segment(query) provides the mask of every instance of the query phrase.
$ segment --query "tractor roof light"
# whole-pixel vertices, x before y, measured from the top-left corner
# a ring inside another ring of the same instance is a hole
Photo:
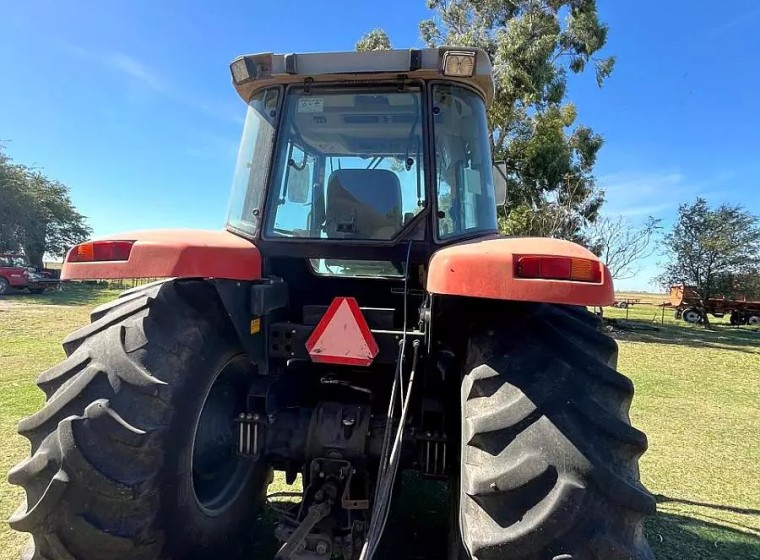
[[[515,276],[522,278],[538,279],[567,280],[581,282],[600,283],[602,279],[602,270],[601,263],[592,259],[549,256],[521,256],[515,259]]]
[[[446,77],[470,78],[475,74],[477,54],[475,51],[460,51],[448,50],[443,53],[441,66],[442,72]]]
[[[134,241],[112,240],[83,243],[72,248],[67,257],[67,262],[91,262],[114,261],[128,261]]]
[[[315,53],[297,53],[279,54],[265,52],[241,55],[233,60],[229,66],[234,87],[244,102],[249,103],[256,90],[262,87],[296,84],[305,82],[338,82],[353,86],[397,80],[401,75],[410,80],[432,80],[445,78],[465,82],[480,91],[488,104],[493,101],[494,83],[491,62],[486,52],[476,47],[452,47],[445,46],[436,48],[383,50],[359,52],[354,51]]]
[[[231,72],[234,83],[238,85],[254,80],[271,76],[272,70],[272,59],[271,55],[261,55],[257,56],[242,56],[234,60],[230,65]]]

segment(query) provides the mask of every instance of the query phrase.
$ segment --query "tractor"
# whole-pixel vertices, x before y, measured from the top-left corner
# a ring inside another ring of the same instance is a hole
[[[31,442],[31,456],[10,470],[9,481],[24,488],[26,498],[9,520],[15,530],[31,533],[23,558],[53,560],[256,559],[256,536],[275,471],[298,495],[289,505],[278,504],[274,532],[277,560],[366,560],[376,558],[402,474],[442,481],[451,491],[447,557],[458,560],[653,560],[642,523],[656,509],[653,497],[640,483],[638,460],[648,445],[645,435],[629,424],[632,382],[616,371],[617,346],[587,307],[610,305],[615,297],[609,269],[589,250],[565,240],[505,237],[499,233],[497,210],[504,200],[503,176],[495,180],[486,113],[495,90],[488,54],[476,48],[241,56],[231,63],[232,83],[247,107],[225,229],[218,231],[180,230],[141,231],[98,238],[70,249],[61,276],[68,280],[135,278],[155,279],[92,311],[91,322],[62,341],[67,358],[37,378],[47,401],[39,411],[20,421],[19,432]]]

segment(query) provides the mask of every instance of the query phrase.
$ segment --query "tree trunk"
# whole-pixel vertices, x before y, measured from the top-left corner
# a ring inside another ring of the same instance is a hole
[[[710,325],[709,317],[707,311],[707,307],[704,300],[700,298],[699,307],[699,311],[701,315],[702,319],[702,326],[709,329]]]
[[[40,221],[34,224],[34,227],[26,230],[21,244],[24,254],[29,262],[30,266],[40,269],[44,268],[43,258],[46,251],[46,242],[48,223],[44,221]]]
[[[29,263],[29,265],[41,270],[44,268],[44,264],[43,259],[44,255],[44,251],[40,251],[33,248],[29,248],[25,247],[24,250],[25,255]]]

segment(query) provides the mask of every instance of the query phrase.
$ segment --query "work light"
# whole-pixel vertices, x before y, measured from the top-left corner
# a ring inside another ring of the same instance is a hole
[[[473,77],[476,65],[476,52],[472,51],[447,51],[443,53],[442,62],[442,71],[445,76],[454,77]]]
[[[256,56],[242,56],[234,60],[230,65],[231,74],[236,85],[260,78],[271,76],[271,55],[258,55]]]

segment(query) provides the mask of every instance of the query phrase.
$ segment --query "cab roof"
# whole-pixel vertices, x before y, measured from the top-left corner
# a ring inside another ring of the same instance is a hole
[[[482,49],[455,47],[443,47],[435,49],[362,51],[292,54],[279,54],[265,53],[240,56],[230,64],[235,90],[247,104],[254,91],[271,85],[301,83],[306,81],[321,82],[338,82],[362,83],[394,80],[402,76],[406,79],[440,79],[467,84],[481,92],[488,105],[493,100],[494,86],[491,63],[487,54]],[[447,62],[451,60],[458,62],[464,59],[469,63],[469,56],[474,60],[471,66],[456,64],[457,68],[450,68]]]

